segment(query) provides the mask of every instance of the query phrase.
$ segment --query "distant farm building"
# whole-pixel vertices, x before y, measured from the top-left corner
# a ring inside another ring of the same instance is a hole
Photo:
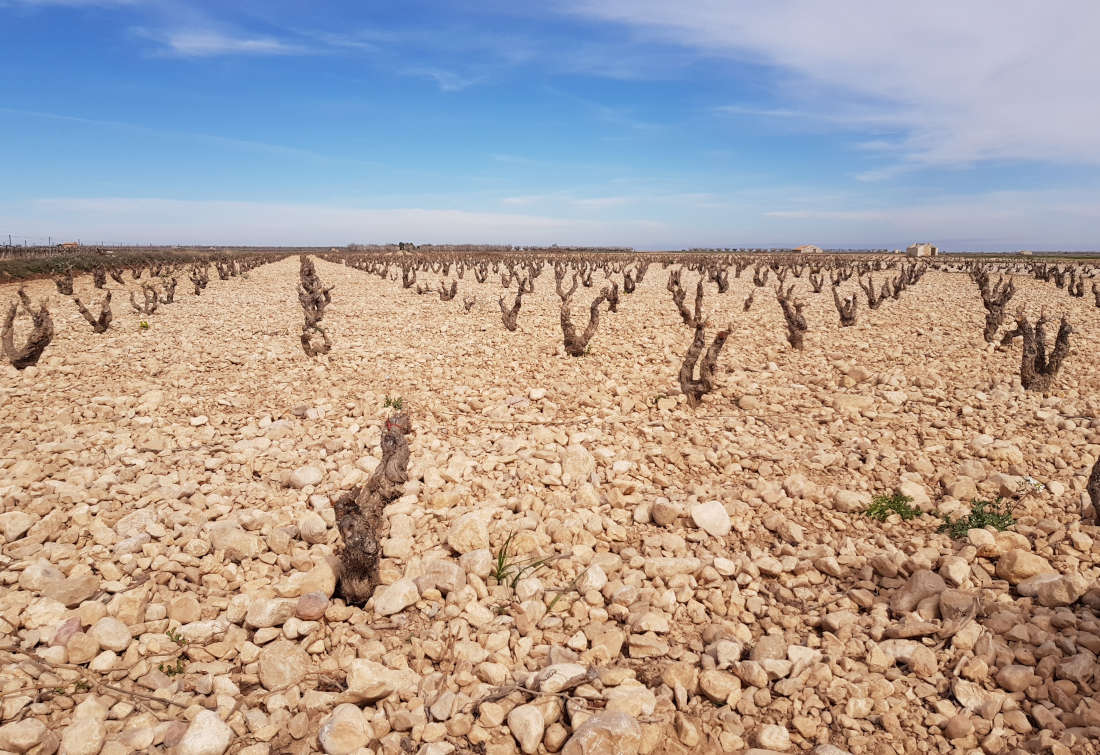
[[[79,242],[62,242],[57,245],[58,248],[68,249],[71,248],[77,248],[80,246]]]
[[[810,253],[819,254],[823,252],[822,248],[816,245],[809,244],[803,245],[796,248],[796,251],[800,253]]]
[[[907,247],[906,254],[911,257],[924,257],[937,256],[939,251],[935,245],[928,243],[918,242]]]
[[[1024,256],[1032,256],[1033,252],[1030,250],[1020,250],[1017,254]]]

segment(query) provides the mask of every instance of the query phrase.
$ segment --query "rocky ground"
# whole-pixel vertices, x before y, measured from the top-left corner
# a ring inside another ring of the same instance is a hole
[[[984,345],[978,288],[964,275],[930,271],[918,285],[842,330],[827,291],[816,296],[798,279],[810,326],[804,353],[790,351],[770,287],[743,313],[751,269],[720,296],[710,286],[704,306],[714,325],[733,325],[719,368],[720,388],[692,411],[680,397],[675,374],[693,333],[678,320],[658,265],[616,314],[605,314],[587,356],[564,356],[551,270],[544,272],[511,334],[499,322],[499,280],[478,286],[468,272],[452,302],[320,260],[320,278],[337,286],[324,320],[334,345],[330,355],[309,361],[298,344],[297,259],[287,258],[192,295],[184,280],[175,303],[140,318],[116,291],[113,328],[97,336],[47,280],[27,286],[34,299],[49,296],[58,334],[36,368],[0,370],[0,723],[0,753],[513,753],[850,752],[1093,753],[1100,738],[1100,543],[1083,488],[1100,446],[1100,310],[1046,283],[1019,276],[1011,310],[1067,312],[1075,329],[1069,358],[1049,397],[1018,386],[1019,341],[1003,352]],[[400,398],[415,428],[407,494],[387,509],[382,585],[365,606],[346,606],[338,595],[333,500],[374,470],[386,398]],[[1017,524],[1006,532],[975,528],[958,540],[937,532],[940,514],[965,514],[974,498],[1011,500]],[[872,496],[901,488],[927,515],[879,522],[863,514]],[[84,276],[76,290],[95,312],[100,298]],[[573,299],[578,318],[597,289],[581,288]],[[479,303],[465,315],[460,301],[471,294]]]

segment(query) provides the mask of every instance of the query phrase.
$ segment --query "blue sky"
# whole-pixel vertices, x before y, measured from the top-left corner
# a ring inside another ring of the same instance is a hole
[[[337,244],[384,241],[626,244],[641,248],[797,245],[894,248],[924,238],[952,249],[1100,249],[1100,4],[1090,0],[933,0],[908,6],[871,0],[681,0],[547,0],[539,4],[411,2],[193,2],[185,0],[0,0],[0,152],[8,179],[0,183],[0,238],[167,243]]]

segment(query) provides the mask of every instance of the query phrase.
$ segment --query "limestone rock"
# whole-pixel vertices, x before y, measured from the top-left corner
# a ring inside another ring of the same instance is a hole
[[[1041,574],[1054,572],[1054,570],[1044,558],[1026,550],[1015,548],[1006,553],[997,561],[996,572],[997,576],[1008,581],[1014,585],[1028,578]]]
[[[263,647],[259,655],[259,678],[264,688],[271,691],[281,690],[297,684],[303,680],[310,669],[309,655],[297,644],[286,640],[278,640]]]
[[[389,585],[379,587],[373,597],[374,610],[377,615],[382,616],[392,615],[400,612],[417,602],[420,596],[416,583],[411,579],[403,578]]]
[[[25,719],[0,726],[0,750],[22,753],[29,751],[45,739],[48,729],[46,725],[34,717]]]
[[[484,549],[488,549],[490,545],[487,523],[488,517],[485,512],[473,512],[461,516],[452,524],[447,534],[446,541],[453,551],[461,555]]]
[[[692,506],[690,513],[695,525],[715,537],[723,537],[729,533],[732,526],[730,517],[722,503],[718,501],[710,501]]]
[[[622,713],[601,712],[593,716],[577,727],[562,749],[562,755],[638,755],[642,742],[642,728],[634,718]]]
[[[526,704],[514,707],[507,717],[507,722],[511,732],[518,742],[523,753],[530,754],[538,752],[545,729],[545,720],[539,707],[533,704]]]
[[[292,471],[289,478],[289,485],[294,488],[300,489],[310,486],[314,486],[321,482],[323,478],[323,470],[317,466],[311,465],[304,465]]]
[[[938,594],[946,589],[946,583],[941,576],[927,569],[915,571],[903,587],[896,591],[891,598],[890,605],[891,610],[896,616],[913,611],[921,600]]]
[[[336,706],[330,715],[323,720],[318,733],[318,740],[324,753],[328,755],[348,755],[365,746],[371,738],[373,732],[359,707],[348,702]]]
[[[203,710],[196,715],[177,745],[175,751],[177,755],[221,755],[228,749],[233,737],[233,733],[229,726],[220,718],[216,712],[209,710]]]

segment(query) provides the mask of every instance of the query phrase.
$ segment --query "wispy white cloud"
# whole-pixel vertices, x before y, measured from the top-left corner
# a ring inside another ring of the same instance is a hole
[[[455,72],[437,68],[423,67],[406,68],[404,73],[408,75],[427,78],[435,82],[441,91],[448,92],[456,92],[464,89],[479,82],[482,77],[472,76],[466,76]]]
[[[287,244],[344,244],[354,241],[388,241],[405,237],[425,242],[548,243],[618,243],[625,237],[641,238],[666,230],[661,222],[650,220],[606,221],[543,215],[446,209],[403,208],[399,209],[269,202],[219,201],[191,201],[170,199],[109,197],[105,198],[43,198],[0,209],[0,228],[12,225],[17,218],[25,227],[37,226],[43,233],[117,242],[136,240],[164,243]]]
[[[268,36],[235,35],[212,30],[163,30],[136,28],[134,33],[161,44],[161,54],[187,58],[199,58],[230,55],[272,56],[314,54],[319,50],[304,45]]]
[[[777,72],[779,106],[765,116],[796,117],[805,109],[836,121],[848,121],[854,107],[869,104],[877,114],[866,125],[889,125],[904,130],[905,159],[920,165],[956,165],[1003,159],[1100,163],[1100,97],[1100,47],[1094,43],[1100,23],[1100,5],[1092,0],[1056,0],[1045,4],[1022,0],[947,0],[902,4],[865,0],[774,0],[764,3],[736,3],[725,0],[564,0],[564,10],[584,17],[619,24],[654,41],[676,44],[702,55],[752,63]]]

